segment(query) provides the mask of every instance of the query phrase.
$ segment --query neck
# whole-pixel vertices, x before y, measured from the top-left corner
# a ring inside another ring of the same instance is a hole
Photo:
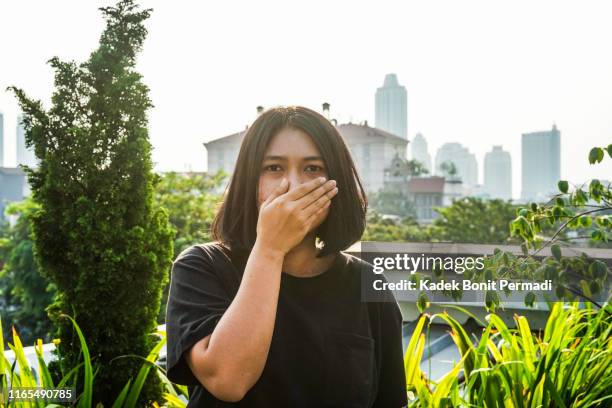
[[[300,277],[310,277],[315,276],[327,270],[335,258],[333,254],[320,258],[315,257],[321,251],[315,246],[316,240],[315,234],[310,233],[299,244],[290,250],[285,256],[283,262],[283,271],[293,276]]]

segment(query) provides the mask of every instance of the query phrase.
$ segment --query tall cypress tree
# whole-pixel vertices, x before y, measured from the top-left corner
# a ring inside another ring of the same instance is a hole
[[[55,73],[55,87],[50,108],[46,110],[40,101],[29,98],[20,88],[9,87],[15,94],[23,111],[27,145],[33,147],[41,165],[36,169],[25,167],[34,199],[41,207],[32,217],[35,256],[42,273],[56,284],[59,294],[49,313],[57,328],[57,335],[60,339],[59,351],[63,358],[61,368],[64,373],[78,363],[80,346],[69,320],[58,316],[64,313],[75,317],[88,341],[94,364],[100,367],[94,386],[94,402],[103,402],[105,406],[113,401],[130,376],[135,375],[142,362],[136,358],[113,358],[127,354],[145,356],[157,340],[151,334],[155,329],[162,288],[167,281],[172,258],[173,228],[169,225],[167,212],[153,205],[153,190],[159,179],[152,171],[151,150],[147,128],[147,110],[152,106],[148,88],[135,68],[136,55],[141,50],[147,31],[143,24],[152,10],[139,8],[132,0],[122,0],[114,7],[100,8],[107,23],[97,48],[84,63],[64,62],[54,56],[49,62]],[[141,402],[160,398],[161,386],[155,370],[151,370],[141,396]]]

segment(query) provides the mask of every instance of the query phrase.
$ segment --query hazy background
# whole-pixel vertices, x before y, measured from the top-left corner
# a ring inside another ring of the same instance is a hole
[[[512,153],[514,197],[518,197],[520,188],[520,133],[550,129],[554,121],[561,132],[561,176],[577,183],[591,177],[612,179],[612,159],[591,167],[586,160],[590,146],[612,144],[612,3],[608,1],[515,1],[511,2],[473,1],[375,1],[367,2],[315,1],[303,2],[262,0],[254,2],[141,1],[144,6],[155,8],[147,24],[149,34],[137,66],[149,86],[155,108],[150,111],[150,133],[157,170],[206,170],[203,142],[241,130],[255,118],[256,105],[302,104],[319,110],[323,101],[331,103],[331,116],[343,121],[374,123],[374,94],[387,73],[394,72],[408,91],[408,126],[409,140],[419,131],[427,138],[432,159],[441,143],[458,141],[477,155],[481,183],[484,153],[497,143]],[[48,102],[52,89],[52,72],[45,62],[53,56],[83,61],[96,46],[104,23],[96,7],[115,4],[111,1],[5,1],[0,2],[0,109],[5,115],[5,165],[15,165],[14,142],[16,106],[13,96],[3,91],[9,84],[25,88],[28,94]]]

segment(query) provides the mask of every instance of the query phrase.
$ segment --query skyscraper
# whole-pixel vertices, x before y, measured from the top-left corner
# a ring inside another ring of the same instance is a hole
[[[2,112],[0,112],[0,167],[4,167],[4,145],[5,141],[4,136],[4,117]]]
[[[428,151],[428,146],[427,142],[421,133],[417,133],[412,143],[411,148],[411,158],[420,162],[431,174],[432,170],[431,161],[431,157]]]
[[[404,86],[399,85],[396,74],[390,73],[385,76],[384,82],[383,86],[377,89],[375,97],[375,127],[401,137],[407,139],[407,92]]]
[[[32,148],[27,148],[26,145],[24,128],[22,122],[23,117],[20,113],[17,118],[16,134],[17,154],[17,165],[23,164],[32,167],[37,167],[37,161],[34,152]]]
[[[522,187],[521,198],[524,200],[534,200],[541,201],[546,200],[553,194],[558,193],[557,184],[560,179],[560,132],[553,123],[552,130],[522,134],[522,164],[521,171]]]
[[[511,157],[509,152],[504,151],[500,145],[493,147],[492,151],[485,154],[484,163],[484,185],[485,191],[491,198],[507,200],[512,199],[512,174]]]
[[[437,150],[435,164],[435,171],[437,175],[447,175],[443,169],[444,163],[452,163],[458,177],[463,181],[463,187],[470,189],[478,184],[478,164],[475,155],[472,153],[465,147],[458,143],[446,143]]]

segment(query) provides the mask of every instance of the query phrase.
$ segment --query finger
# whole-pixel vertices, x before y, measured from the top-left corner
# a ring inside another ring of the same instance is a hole
[[[329,201],[326,202],[307,218],[307,223],[309,229],[311,225],[316,219],[319,215],[329,208],[331,201],[327,200]]]
[[[331,190],[326,192],[320,197],[309,205],[307,208],[303,209],[305,217],[308,217],[319,210],[322,207],[330,203],[332,198],[336,195],[338,190],[337,186]]]
[[[300,199],[296,201],[297,208],[303,209],[307,208],[315,202],[321,197],[330,191],[332,191],[336,185],[336,180],[328,180],[325,184],[312,191],[304,196]]]
[[[287,193],[286,198],[290,201],[295,201],[299,199],[324,183],[326,179],[322,177],[317,178],[302,184],[296,188],[292,190]]]
[[[288,185],[288,180],[284,177],[279,184],[262,204],[262,206],[267,205],[279,196],[283,194],[287,191]]]

